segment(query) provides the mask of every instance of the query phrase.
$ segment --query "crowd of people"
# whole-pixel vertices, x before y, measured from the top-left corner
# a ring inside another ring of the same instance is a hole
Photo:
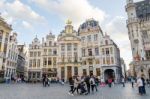
[[[138,77],[137,79],[133,77],[130,79],[132,86],[133,89],[135,85],[136,86],[138,87],[138,91],[139,95],[145,95],[146,94],[146,90],[145,86],[148,85],[146,86],[150,87],[150,79],[146,79],[146,81],[144,77]]]
[[[70,77],[69,80],[70,90],[68,94],[72,95],[73,97],[75,92],[78,94],[83,95],[84,94],[85,95],[90,94],[91,91],[93,94],[95,89],[96,93],[98,91],[97,86],[99,85],[99,81],[97,77],[93,76],[83,76],[81,77],[77,76],[73,76],[75,77]]]

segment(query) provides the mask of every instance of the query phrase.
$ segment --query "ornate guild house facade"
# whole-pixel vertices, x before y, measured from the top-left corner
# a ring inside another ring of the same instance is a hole
[[[31,79],[38,79],[35,77],[42,77],[42,74],[47,74],[49,78],[50,77],[57,77],[61,79],[68,80],[69,77],[78,75],[81,76],[91,75],[95,75],[101,78],[102,79],[106,80],[110,77],[114,79],[117,82],[119,82],[122,75],[121,74],[121,66],[120,55],[120,51],[116,44],[110,38],[107,34],[104,35],[100,27],[98,22],[93,19],[89,19],[79,26],[78,32],[73,29],[72,23],[69,19],[67,22],[64,30],[61,31],[56,40],[54,34],[53,36],[51,32],[46,38],[46,41],[42,40],[42,45],[40,42],[36,37],[29,48],[29,66],[28,77]],[[37,50],[39,54],[40,52],[39,56],[33,52],[31,51],[35,51]],[[37,47],[37,49],[33,49]],[[33,73],[30,72],[33,71]]]

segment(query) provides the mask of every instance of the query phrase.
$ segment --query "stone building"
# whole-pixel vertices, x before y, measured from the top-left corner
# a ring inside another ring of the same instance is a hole
[[[80,47],[81,49],[80,41],[81,41],[79,37],[76,35],[78,34],[73,28],[72,24],[71,24],[72,22],[68,20],[64,30],[59,34],[61,35],[59,35],[57,40],[59,45],[58,46],[58,65],[57,63],[58,67],[58,77],[62,79],[66,79],[65,80],[72,76],[79,75],[80,75],[82,74],[78,72],[80,71],[78,70],[81,65],[81,56]]]
[[[145,78],[150,78],[150,45],[150,0],[145,0],[138,2],[133,2],[133,0],[126,0],[127,2],[126,7],[126,11],[128,16],[127,23],[128,33],[131,44],[132,54],[133,58],[133,62],[132,63],[135,68],[136,76],[145,76]]]
[[[17,65],[18,55],[17,40],[17,33],[12,33],[14,34],[10,35],[9,39],[8,43],[9,41],[8,46],[8,47],[6,55],[6,62],[4,63],[5,65],[5,73],[4,77],[6,77],[10,78],[16,76],[16,71]]]
[[[43,69],[42,60],[42,53],[41,55],[42,52],[40,40],[39,40],[36,36],[30,45],[29,44],[28,59],[28,69],[27,67],[28,71],[27,77],[28,75],[28,80],[39,80],[40,82],[42,75],[42,67]]]
[[[51,33],[50,33],[46,36],[46,40],[45,41],[43,37],[42,44],[42,49],[41,47],[42,51],[41,53],[42,57],[41,55],[42,59],[42,67],[43,65],[42,70],[42,74],[47,74],[49,78],[50,77],[57,77],[57,66],[56,62],[57,64],[57,60],[58,52],[57,54],[58,50],[58,46],[56,41],[55,40],[55,35],[54,35]]]
[[[96,75],[100,77],[102,79],[106,80],[110,77],[116,79],[116,81],[119,81],[121,76],[121,72],[120,57],[120,51],[116,44],[110,38],[107,34],[104,35],[100,27],[98,22],[93,19],[88,19],[87,21],[80,25],[78,32],[79,36],[81,39],[81,46],[82,60],[82,64],[81,68],[83,73],[83,75]]]
[[[22,78],[26,76],[27,68],[26,70],[27,66],[27,52],[26,45],[24,44],[19,44],[18,46],[17,44],[18,51],[18,55],[17,66],[16,70],[17,76]]]
[[[5,69],[6,57],[7,50],[9,38],[10,34],[12,30],[12,29],[11,25],[7,24],[4,19],[0,16],[0,78],[3,78],[4,76]]]
[[[118,82],[120,81],[121,73],[120,51],[116,44],[113,41],[107,34],[104,35],[100,27],[98,22],[93,19],[89,19],[82,23],[79,28],[76,32],[73,28],[72,23],[69,19],[65,25],[65,29],[61,31],[56,40],[54,35],[50,34],[46,36],[46,40],[45,41],[43,37],[42,43],[42,45],[38,39],[39,38],[35,38],[29,48],[29,73],[34,70],[37,71],[39,70],[40,74],[38,75],[47,74],[49,78],[50,77],[57,77],[61,79],[68,80],[69,77],[79,75],[79,76],[86,75],[94,75],[98,76],[102,79],[106,80],[110,77],[114,79]],[[41,62],[39,67],[33,68],[33,67],[35,63],[31,61],[36,58],[35,57],[39,59]],[[33,53],[33,51],[37,50],[35,48],[35,43],[37,47],[38,45],[38,52],[41,53],[40,56],[36,57]],[[33,78],[30,75],[29,78]]]
[[[128,76],[126,74],[126,69],[127,71],[125,62],[123,58],[121,58],[121,65],[122,73],[123,78],[124,77]]]

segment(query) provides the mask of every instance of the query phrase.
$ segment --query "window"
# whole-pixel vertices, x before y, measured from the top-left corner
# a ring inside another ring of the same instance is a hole
[[[87,36],[87,41],[90,42],[91,42],[91,35]]]
[[[89,61],[89,65],[92,65],[93,64],[92,59],[87,60]]]
[[[71,58],[72,60],[71,55],[67,55],[69,56],[66,58],[68,58],[68,62],[72,62]]]
[[[71,51],[71,43],[70,43],[68,44],[67,45],[67,51]]]
[[[43,65],[47,65],[47,58],[44,58],[43,61]]]
[[[146,53],[146,59],[149,60],[150,60],[150,50],[147,50]]]
[[[109,55],[109,48],[106,48],[106,55]]]
[[[34,57],[37,57],[37,52],[34,52]]]
[[[37,67],[40,67],[40,59],[38,59],[37,63]]]
[[[82,49],[82,57],[85,57],[85,49]]]
[[[95,55],[99,55],[99,48],[95,48]]]
[[[40,78],[40,72],[37,72],[37,78]]]
[[[38,52],[38,56],[41,56],[41,52]]]
[[[44,49],[44,55],[47,55],[47,49]]]
[[[83,43],[85,43],[85,37],[81,37],[82,44]]]
[[[48,51],[48,55],[51,55],[52,54],[52,50],[50,48]]]
[[[143,38],[148,38],[148,34],[147,31],[143,31]]]
[[[54,46],[56,46],[56,42],[55,41]]]
[[[74,62],[77,62],[78,61],[78,57],[77,52],[74,52]]]
[[[88,55],[91,56],[92,56],[92,49],[88,49]]]
[[[62,62],[65,62],[65,53],[63,53],[65,52],[61,53],[61,58]]]
[[[36,67],[36,59],[33,59],[33,67]]]
[[[100,63],[98,58],[97,60],[96,58],[96,64],[99,64]]]
[[[34,72],[33,71],[33,76],[31,77],[35,78],[36,73]]]
[[[77,76],[78,74],[78,67],[74,67],[74,75]]]
[[[30,57],[33,57],[33,52],[30,52]]]
[[[51,59],[52,58],[48,58],[48,65],[51,65],[52,64]]]
[[[56,65],[56,58],[54,56],[53,61],[53,65]]]
[[[65,45],[63,44],[61,44],[61,51],[65,51]]]
[[[53,55],[57,55],[57,50],[55,48],[53,51]]]
[[[32,60],[30,60],[29,63],[29,67],[32,67]]]
[[[101,71],[100,68],[96,68],[96,76],[100,76],[101,75]]]
[[[83,69],[83,75],[86,76],[87,74],[87,73],[86,69]]]
[[[105,55],[105,52],[103,47],[102,50],[102,54]]]
[[[98,34],[95,34],[94,37],[94,41],[97,41],[98,39]]]

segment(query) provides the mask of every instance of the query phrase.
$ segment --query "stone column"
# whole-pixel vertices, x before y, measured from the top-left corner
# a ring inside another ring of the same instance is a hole
[[[60,66],[57,70],[57,76],[60,80],[61,78],[61,68]]]
[[[74,70],[74,66],[72,66],[72,76],[74,76],[75,71]]]
[[[96,75],[96,67],[93,66],[93,75]]]

